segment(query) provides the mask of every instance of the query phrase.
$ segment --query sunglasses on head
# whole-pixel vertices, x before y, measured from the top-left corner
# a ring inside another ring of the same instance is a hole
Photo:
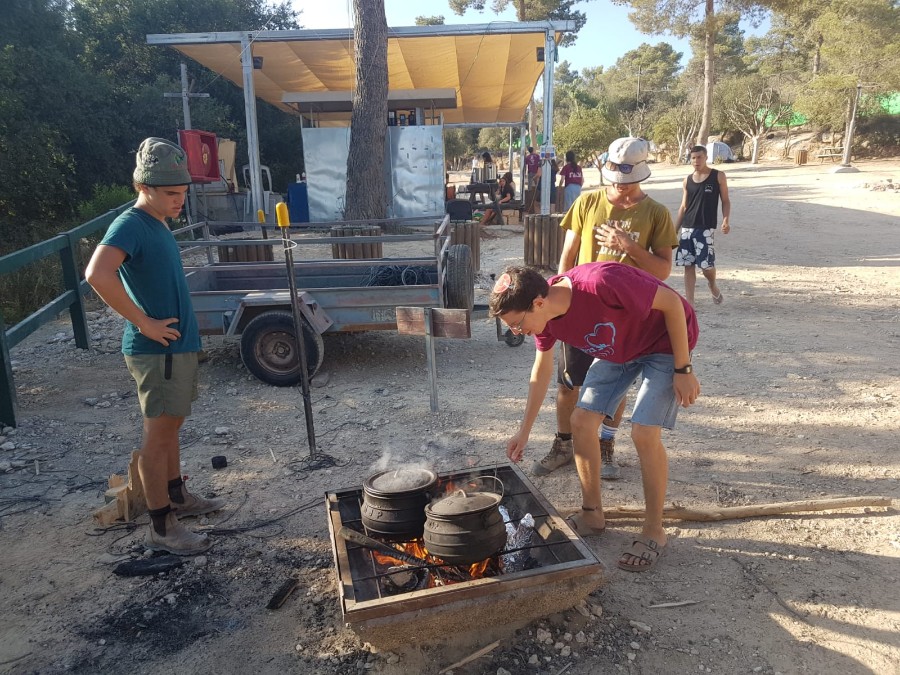
[[[626,175],[632,173],[633,169],[639,164],[644,162],[643,161],[636,164],[618,164],[611,161],[607,161],[606,168],[611,171],[617,171],[621,173]]]

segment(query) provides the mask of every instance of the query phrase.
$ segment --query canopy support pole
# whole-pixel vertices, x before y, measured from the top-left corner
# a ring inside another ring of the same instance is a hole
[[[543,81],[544,85],[543,125],[544,133],[542,152],[543,156],[541,190],[541,215],[549,215],[551,206],[551,190],[555,190],[555,185],[553,185],[550,161],[555,152],[552,135],[553,103],[553,73],[556,56],[556,44],[553,31],[549,29],[545,33],[544,67]]]
[[[243,77],[243,89],[244,97],[250,171],[250,197],[252,201],[251,213],[256,214],[259,210],[267,211],[263,202],[263,195],[261,181],[261,166],[259,154],[259,144],[257,114],[253,69],[254,71],[252,49],[253,33],[243,33],[241,40],[242,47],[241,58]]]

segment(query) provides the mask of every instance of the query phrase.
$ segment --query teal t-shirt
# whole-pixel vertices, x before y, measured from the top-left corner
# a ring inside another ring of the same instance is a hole
[[[160,319],[178,317],[178,323],[172,325],[182,334],[179,339],[171,342],[167,347],[142,335],[133,323],[126,321],[122,344],[122,352],[127,355],[194,352],[201,350],[199,330],[194,312],[178,246],[167,225],[140,209],[132,207],[116,218],[107,231],[100,244],[115,247],[125,252],[126,257],[118,272],[128,294],[140,309],[151,318]]]

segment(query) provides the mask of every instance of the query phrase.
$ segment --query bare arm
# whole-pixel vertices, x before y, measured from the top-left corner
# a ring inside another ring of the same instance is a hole
[[[720,194],[722,203],[722,213],[723,215],[722,230],[723,234],[728,234],[730,230],[730,225],[729,220],[731,207],[726,178],[725,173],[720,171],[718,175],[718,182],[720,190]]]
[[[128,294],[117,272],[119,268],[125,260],[126,254],[123,250],[113,246],[99,245],[92,256],[86,269],[85,276],[88,282],[105,303],[123,317],[135,325],[143,335],[166,346],[172,341],[180,337],[180,332],[168,324],[179,322],[176,316],[161,320],[148,317],[134,302]]]
[[[563,274],[574,267],[579,252],[581,241],[580,235],[571,230],[567,230],[558,268],[558,274]]]
[[[527,399],[523,421],[518,431],[507,443],[507,456],[512,462],[517,462],[522,459],[530,434],[531,430],[543,403],[552,377],[554,365],[554,358],[553,349],[545,352],[536,350],[535,358],[530,379]]]
[[[680,229],[682,224],[683,218],[687,208],[687,178],[685,178],[683,182],[683,189],[682,200],[674,223],[676,231]]]
[[[666,326],[673,352],[675,368],[683,367],[691,363],[685,310],[680,296],[674,291],[666,287],[660,286],[657,291],[651,307],[663,313]],[[673,377],[673,385],[678,403],[684,407],[690,406],[700,394],[700,384],[694,373],[682,374],[675,373]]]

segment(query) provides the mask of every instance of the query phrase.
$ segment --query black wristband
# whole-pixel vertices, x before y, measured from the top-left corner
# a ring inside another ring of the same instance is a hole
[[[674,373],[679,374],[691,374],[693,371],[692,365],[689,364],[681,368],[674,368]]]

